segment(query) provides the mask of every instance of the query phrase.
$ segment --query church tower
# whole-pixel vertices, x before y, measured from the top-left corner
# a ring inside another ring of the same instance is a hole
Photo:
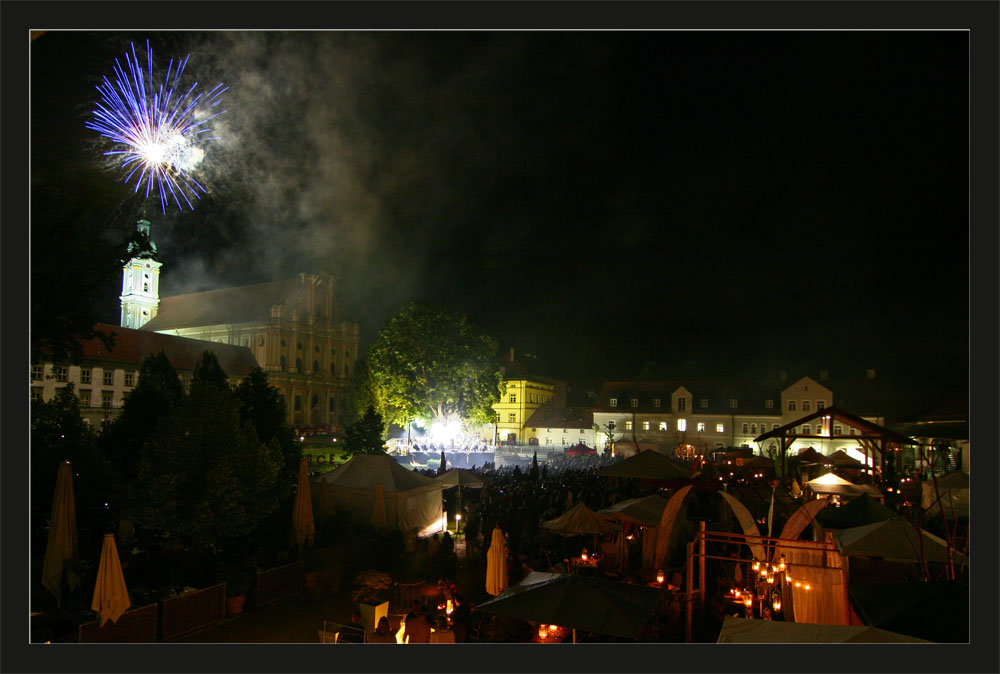
[[[137,229],[140,235],[148,241],[149,249],[144,251],[135,243],[130,243],[128,251],[134,255],[123,268],[123,285],[121,299],[121,327],[137,329],[156,316],[159,303],[158,283],[161,263],[156,259],[156,248],[150,237],[150,222],[141,218],[137,223]]]

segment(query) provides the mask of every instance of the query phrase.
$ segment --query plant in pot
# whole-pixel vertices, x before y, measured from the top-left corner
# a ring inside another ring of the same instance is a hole
[[[255,579],[256,571],[252,560],[236,560],[222,563],[221,580],[226,583],[227,612],[229,616],[237,615],[243,611],[246,598],[250,591]]]

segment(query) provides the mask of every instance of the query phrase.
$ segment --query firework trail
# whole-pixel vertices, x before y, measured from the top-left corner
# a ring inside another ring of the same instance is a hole
[[[86,127],[125,147],[104,152],[129,173],[123,179],[127,185],[135,176],[135,193],[144,185],[146,197],[152,191],[157,192],[164,212],[169,201],[168,192],[179,209],[183,209],[181,198],[193,210],[189,195],[197,198],[206,191],[190,174],[205,155],[199,144],[216,138],[210,137],[209,121],[225,111],[211,112],[221,101],[221,96],[228,88],[219,83],[208,92],[196,93],[197,81],[185,91],[178,88],[188,57],[176,63],[171,58],[164,81],[154,85],[152,50],[147,39],[147,69],[141,67],[132,44],[125,56],[127,72],[116,58],[114,70],[117,88],[104,76],[103,84],[96,86],[101,95],[92,113],[94,120],[85,123]]]

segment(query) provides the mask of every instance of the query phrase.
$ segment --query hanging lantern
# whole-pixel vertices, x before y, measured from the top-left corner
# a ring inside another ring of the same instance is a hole
[[[772,606],[775,611],[780,611],[782,606],[781,597],[779,593],[776,592],[772,594]]]
[[[766,579],[768,584],[774,584],[775,580],[775,579],[774,575],[769,574]]]
[[[662,584],[664,582],[665,578],[664,572],[661,570],[659,570],[656,575],[656,581],[658,584]]]
[[[755,571],[759,571],[760,567],[761,566],[759,561],[754,561],[752,568]]]
[[[786,565],[787,561],[785,555],[781,554],[778,559],[778,566],[779,570],[783,571],[786,569]]]
[[[544,624],[540,624],[538,628],[538,634],[539,638],[544,639],[548,637],[548,625]]]

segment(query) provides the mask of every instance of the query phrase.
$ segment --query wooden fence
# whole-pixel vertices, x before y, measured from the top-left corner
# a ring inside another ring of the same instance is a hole
[[[220,622],[225,618],[225,584],[220,584],[192,592],[173,598],[165,600],[161,603],[161,639],[167,641]]]
[[[262,572],[257,575],[257,583],[256,602],[257,606],[263,606],[280,600],[304,591],[304,565],[303,561],[299,561]]]
[[[128,611],[121,615],[117,621],[113,622],[109,620],[101,627],[99,621],[79,625],[78,643],[155,643],[157,639],[157,626],[158,614],[156,603]]]

